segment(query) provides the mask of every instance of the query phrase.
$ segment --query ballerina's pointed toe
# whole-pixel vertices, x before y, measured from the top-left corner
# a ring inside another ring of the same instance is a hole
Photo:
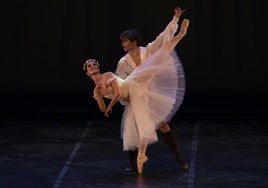
[[[137,163],[138,173],[141,174],[143,173],[143,169],[144,163],[146,163],[148,161],[148,157],[145,155],[140,155],[139,157],[138,155]]]

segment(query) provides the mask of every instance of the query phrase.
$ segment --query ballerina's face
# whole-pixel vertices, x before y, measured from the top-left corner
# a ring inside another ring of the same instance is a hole
[[[100,73],[99,65],[98,62],[97,62],[94,60],[87,60],[85,64],[86,73],[88,76],[92,76],[92,75]]]

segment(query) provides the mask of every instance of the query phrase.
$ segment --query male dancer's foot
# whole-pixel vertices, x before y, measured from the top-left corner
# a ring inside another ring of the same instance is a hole
[[[129,166],[128,166],[124,169],[126,173],[127,172],[136,172],[137,171],[136,164],[129,164]]]
[[[189,168],[187,164],[182,164],[184,165],[180,165],[181,169],[185,172],[189,172]]]

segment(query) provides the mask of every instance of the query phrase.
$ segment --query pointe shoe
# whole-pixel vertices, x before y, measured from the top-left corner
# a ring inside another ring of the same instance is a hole
[[[141,174],[143,173],[143,167],[144,163],[148,161],[148,157],[145,155],[139,155],[137,161],[137,163],[138,173]]]
[[[182,22],[180,30],[180,33],[183,35],[181,36],[185,36],[186,35],[189,24],[189,19],[184,19]]]

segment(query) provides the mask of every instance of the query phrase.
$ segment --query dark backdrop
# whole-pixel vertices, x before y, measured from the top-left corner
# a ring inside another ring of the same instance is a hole
[[[1,5],[1,57],[0,92],[1,113],[87,113],[98,112],[96,103],[92,98],[93,83],[87,78],[82,70],[82,65],[87,58],[97,58],[101,63],[102,71],[114,71],[118,60],[124,53],[120,44],[119,35],[124,29],[135,28],[141,32],[144,45],[151,41],[162,31],[173,16],[173,10],[178,4],[187,10],[181,18],[190,18],[190,27],[187,35],[176,48],[185,68],[187,85],[185,100],[179,112],[184,113],[267,113],[266,104],[267,88],[267,27],[268,19],[265,1],[257,0],[187,0],[183,1],[167,0],[135,0],[122,1],[100,0],[96,1],[82,0],[56,0],[18,1],[8,1],[5,5]],[[121,112],[121,106],[117,104],[115,111]]]

